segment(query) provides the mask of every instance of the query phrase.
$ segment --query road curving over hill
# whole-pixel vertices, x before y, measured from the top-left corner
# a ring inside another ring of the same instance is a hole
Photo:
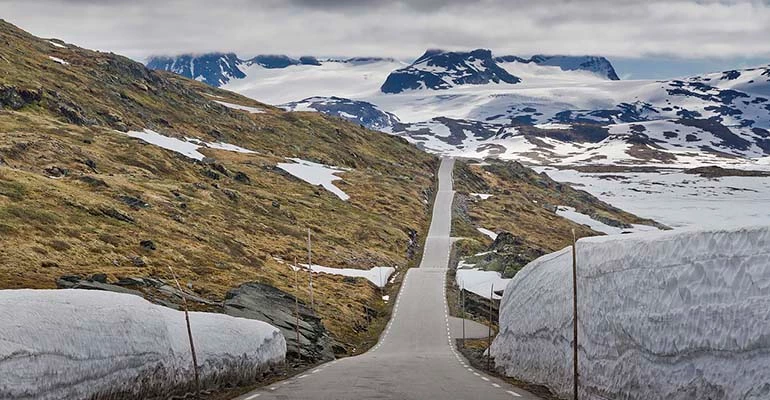
[[[454,347],[445,293],[445,284],[449,260],[451,216],[453,196],[452,177],[454,159],[444,158],[439,169],[439,186],[435,201],[432,220],[420,266],[409,270],[402,285],[390,322],[373,349],[363,355],[337,360],[292,378],[243,395],[237,400],[272,399],[303,399],[326,400],[356,399],[539,399],[531,394],[472,368]]]

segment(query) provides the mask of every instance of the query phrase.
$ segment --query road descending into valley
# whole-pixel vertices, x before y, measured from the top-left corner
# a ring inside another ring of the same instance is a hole
[[[396,302],[391,320],[376,346],[368,352],[359,356],[340,359],[323,365],[287,380],[265,387],[239,397],[238,400],[271,399],[312,399],[316,400],[367,399],[442,399],[537,399],[538,397],[472,368],[454,347],[455,338],[451,335],[445,291],[446,275],[449,261],[451,216],[453,196],[452,177],[454,159],[444,158],[439,171],[439,188],[436,196],[431,224],[420,266],[408,271]]]

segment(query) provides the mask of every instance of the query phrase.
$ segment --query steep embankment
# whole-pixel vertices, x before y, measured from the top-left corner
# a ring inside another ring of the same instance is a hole
[[[408,266],[427,224],[427,211],[437,160],[396,138],[316,113],[291,113],[169,73],[157,72],[118,55],[87,50],[62,42],[37,38],[5,22],[0,22],[0,267],[0,288],[53,288],[61,275],[92,276],[109,283],[128,277],[167,279],[172,265],[189,291],[217,305],[223,301],[227,291],[245,282],[258,281],[294,293],[293,273],[283,261],[305,260],[307,227],[312,231],[315,263],[331,267],[369,268],[373,266]],[[339,353],[358,351],[378,334],[369,323],[388,312],[377,289],[366,280],[319,274],[315,280],[315,304],[324,324],[339,342]],[[340,167],[335,185],[351,197],[347,200],[295,177],[277,166],[292,157]],[[158,299],[178,304],[179,296],[156,292]],[[307,284],[300,287],[299,299],[310,305]],[[195,302],[197,308],[214,307]]]
[[[770,305],[770,228],[746,228],[735,230],[685,231],[613,236],[583,239],[577,243],[581,398],[594,399],[762,399],[770,397],[770,373],[766,367],[770,361],[770,345],[766,337],[770,327],[766,312]],[[572,392],[572,260],[570,248],[537,259],[525,267],[506,288],[501,307],[500,332],[491,347],[496,365],[511,376],[547,386],[565,397]]]

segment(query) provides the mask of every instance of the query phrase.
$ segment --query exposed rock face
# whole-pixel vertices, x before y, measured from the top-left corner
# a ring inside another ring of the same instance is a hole
[[[244,62],[232,53],[212,53],[199,56],[186,55],[182,55],[175,57],[154,57],[149,60],[147,67],[151,69],[170,71],[192,79],[196,79],[213,86],[220,86],[226,83],[231,79],[240,79],[245,77],[244,73],[237,67]]]
[[[336,116],[364,126],[371,129],[380,130],[396,125],[401,121],[393,114],[382,110],[372,103],[333,96],[331,97],[311,97],[299,101],[287,103],[281,106],[289,111],[300,111],[310,109],[330,115]]]
[[[224,304],[225,313],[232,316],[261,320],[279,328],[286,339],[287,345],[287,359],[297,358],[297,351],[295,301],[294,296],[268,285],[259,283],[247,283],[228,292]],[[304,361],[314,362],[334,359],[333,344],[332,340],[326,331],[318,316],[301,301],[299,307],[300,319],[299,323],[300,343],[299,356]]]

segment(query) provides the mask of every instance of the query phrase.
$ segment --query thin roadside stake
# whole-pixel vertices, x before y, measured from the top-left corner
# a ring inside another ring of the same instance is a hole
[[[198,370],[197,360],[191,328],[188,308],[185,296],[180,284],[172,267],[169,265],[169,269],[176,284],[182,298],[187,329],[188,335],[191,351],[194,370],[195,387],[196,391],[195,394],[196,398],[200,395],[200,386]]]

